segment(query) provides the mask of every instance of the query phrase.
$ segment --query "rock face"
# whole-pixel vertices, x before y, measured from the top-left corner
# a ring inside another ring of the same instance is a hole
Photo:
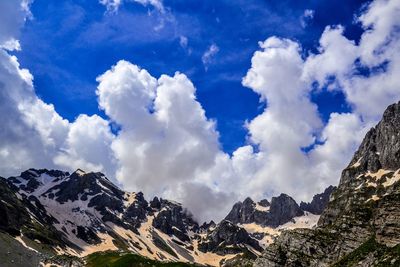
[[[206,239],[199,243],[199,250],[205,252],[212,252],[216,253],[220,255],[233,254],[240,253],[245,251],[248,253],[250,252],[247,246],[249,246],[256,251],[260,252],[262,249],[259,245],[257,241],[249,236],[245,229],[241,228],[229,221],[224,220],[216,226],[215,230],[211,232],[207,235]]]
[[[338,188],[334,191],[326,208],[322,213],[317,228],[313,230],[305,229],[284,232],[273,245],[269,246],[260,258],[256,260],[254,266],[387,266],[400,266],[400,260],[400,136],[400,102],[388,107],[379,123],[368,132],[347,168],[343,170]]]
[[[310,203],[300,202],[300,207],[303,211],[307,211],[318,215],[322,214],[323,211],[327,205],[329,201],[331,194],[336,190],[336,186],[328,186],[323,193],[315,195]]]
[[[268,215],[268,219],[266,225],[269,225],[273,227],[276,227],[285,223],[288,222],[295,217],[304,215],[304,211],[300,209],[300,208],[294,199],[289,196],[285,194],[281,194],[280,196],[272,198],[270,208]]]
[[[155,228],[159,229],[166,234],[170,235],[174,235],[182,241],[190,241],[188,233],[190,231],[197,232],[199,228],[197,222],[193,221],[192,215],[184,211],[181,205],[167,200],[161,199],[160,202],[160,210],[155,217],[152,224]]]
[[[304,213],[293,198],[285,194],[281,194],[280,196],[272,198],[271,203],[266,200],[263,200],[256,204],[251,198],[247,198],[242,202],[237,202],[233,207],[229,214],[224,219],[236,224],[244,224],[255,223],[264,226],[276,227],[290,221],[295,217],[304,215]]]

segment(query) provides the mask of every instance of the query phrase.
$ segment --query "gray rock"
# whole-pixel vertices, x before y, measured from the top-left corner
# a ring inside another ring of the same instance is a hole
[[[394,176],[394,172],[400,168],[400,102],[388,107],[378,125],[368,132],[347,168],[343,171],[338,188],[333,192],[329,202],[322,214],[315,230],[299,229],[285,232],[270,246],[266,249],[261,257],[255,261],[254,266],[331,266],[336,262],[336,266],[376,266],[380,263],[384,266],[396,266],[400,257],[398,250],[400,243],[400,181],[385,185],[383,184]],[[370,174],[375,173],[380,170],[379,179]]]
[[[310,203],[300,202],[300,207],[303,211],[307,211],[317,215],[320,215],[323,211],[327,205],[329,201],[331,195],[336,188],[335,186],[328,186],[323,193],[315,195]]]
[[[277,197],[273,197],[270,204],[267,200],[262,200],[261,206],[266,207],[270,207],[268,211],[260,210],[256,209],[256,204],[251,198],[247,198],[242,202],[237,202],[229,213],[224,219],[236,224],[241,224],[254,223],[265,226],[276,227],[286,223],[293,219],[294,217],[304,215],[304,213],[294,199],[289,196],[285,194],[281,194],[281,195]]]
[[[250,246],[257,251],[262,251],[262,248],[259,246],[258,241],[249,236],[245,229],[241,228],[229,221],[225,220],[219,223],[213,231],[207,234],[206,238],[199,243],[199,250],[203,252],[213,252],[219,254],[219,255],[234,254],[246,251],[247,253],[251,253],[246,249],[246,245]]]

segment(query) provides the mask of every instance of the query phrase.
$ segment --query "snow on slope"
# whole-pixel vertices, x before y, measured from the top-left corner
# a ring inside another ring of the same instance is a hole
[[[199,245],[207,240],[216,227],[211,225],[203,230],[186,214],[179,203],[165,200],[154,200],[149,203],[143,198],[143,194],[124,192],[111,183],[102,173],[89,173],[79,170],[72,174],[57,171],[37,170],[30,170],[17,177],[8,178],[20,189],[19,194],[24,194],[38,200],[50,216],[54,218],[53,226],[75,247],[70,246],[65,248],[55,247],[58,254],[69,254],[82,257],[98,251],[127,249],[133,252],[152,259],[163,261],[195,262],[201,264],[213,266],[219,266],[221,260],[230,259],[243,252],[228,252],[223,255],[211,252],[203,252],[199,249]],[[283,230],[303,227],[310,228],[315,226],[319,216],[306,212],[304,216],[295,217],[292,221],[275,228],[262,226],[255,223],[237,225],[243,228],[264,247],[268,246]],[[234,244],[258,256],[259,252],[248,244]],[[261,205],[257,203],[254,209],[268,213],[270,207]],[[31,202],[34,206],[39,205],[32,198]],[[227,250],[233,249],[226,245]]]
[[[282,231],[294,229],[299,228],[314,228],[317,224],[320,215],[315,215],[306,211],[303,216],[294,217],[292,221],[286,223],[275,228],[264,226],[255,223],[243,224],[238,225],[244,228],[247,232],[251,234],[255,237],[260,236],[259,241],[260,245],[264,248],[274,242],[275,238],[280,235]]]
[[[24,175],[10,179],[16,186],[20,188],[19,193],[38,199],[48,214],[55,219],[54,227],[72,243],[78,247],[54,248],[60,254],[69,254],[82,257],[95,252],[122,249],[115,244],[122,240],[126,243],[128,249],[133,252],[152,259],[166,261],[195,262],[212,266],[219,266],[220,260],[232,258],[238,254],[220,255],[211,252],[204,253],[198,250],[198,243],[201,237],[195,230],[188,226],[188,232],[190,236],[190,241],[183,241],[173,235],[166,234],[153,226],[153,221],[160,211],[165,211],[165,207],[157,212],[147,214],[145,218],[137,229],[131,226],[127,226],[104,220],[103,215],[95,206],[88,204],[95,198],[105,195],[121,203],[122,212],[105,206],[106,211],[125,222],[123,218],[129,208],[140,206],[137,199],[138,194],[125,192],[119,198],[112,189],[113,185],[104,177],[100,175],[91,185],[97,188],[86,188],[82,191],[77,190],[75,199],[59,200],[60,189],[65,189],[64,183],[70,182],[72,174],[53,175],[43,170],[28,170]],[[100,241],[92,243],[83,240],[78,234],[78,226],[93,232]],[[83,179],[89,174],[78,169],[75,174]],[[178,202],[168,201],[173,205],[180,205]],[[21,238],[17,237],[18,242],[23,242]],[[34,201],[30,202],[35,205]]]

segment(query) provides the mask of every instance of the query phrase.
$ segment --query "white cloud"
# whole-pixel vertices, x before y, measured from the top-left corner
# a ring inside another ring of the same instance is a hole
[[[188,44],[188,38],[184,36],[180,36],[180,46],[183,48],[187,48]]]
[[[208,48],[203,54],[202,57],[202,61],[204,65],[206,68],[207,70],[207,66],[211,63],[212,63],[213,59],[217,53],[218,53],[220,49],[219,48],[216,44],[211,44]]]
[[[344,79],[353,74],[354,62],[359,55],[357,48],[354,41],[349,40],[343,36],[344,28],[341,26],[333,27],[327,26],[320,39],[319,55],[310,55],[307,59],[303,73],[303,79],[309,81],[315,80],[319,82],[319,84],[324,85],[327,77],[336,76]]]
[[[131,190],[143,190],[148,196],[159,195],[172,195],[179,199],[176,189],[189,181],[194,180],[199,172],[203,172],[212,167],[215,157],[219,150],[218,137],[213,121],[206,119],[204,110],[196,100],[194,86],[185,75],[177,73],[172,77],[163,74],[157,81],[146,71],[126,61],[120,61],[108,71],[98,78],[99,84],[97,93],[99,97],[100,106],[112,120],[121,126],[121,130],[113,142],[112,148],[119,165],[116,178],[127,188]]]
[[[336,184],[341,171],[352,155],[367,130],[378,121],[386,106],[400,99],[399,78],[400,69],[399,58],[399,13],[400,7],[398,1],[374,1],[360,18],[365,30],[358,45],[344,36],[343,26],[327,27],[321,37],[319,53],[309,56],[303,60],[299,53],[299,45],[291,41],[272,37],[260,44],[263,50],[255,53],[252,59],[252,67],[242,82],[260,95],[261,99],[267,101],[267,106],[264,112],[248,124],[250,140],[260,148],[258,155],[264,157],[265,161],[261,168],[255,169],[252,180],[248,185],[253,194],[258,195],[268,187],[280,191],[284,191],[302,200],[329,184]],[[318,126],[316,107],[310,103],[309,91],[314,81],[318,81],[322,88],[328,85],[328,90],[335,88],[344,92],[347,101],[353,108],[353,113],[331,114],[329,122],[322,128]],[[370,75],[359,74],[360,61],[362,67],[375,68],[385,62],[386,67],[378,71],[371,69]],[[302,151],[303,147],[314,144],[314,137],[324,144],[313,146],[307,153]],[[333,76],[337,87],[329,86]]]
[[[306,28],[309,23],[311,22],[314,17],[315,11],[310,9],[306,9],[303,14],[300,19],[300,22],[303,28]]]
[[[99,3],[106,6],[107,10],[111,12],[117,12],[120,6],[125,2],[135,2],[140,4],[144,6],[152,6],[158,10],[158,11],[163,12],[165,11],[162,0],[99,0]]]
[[[400,6],[397,0],[383,1],[378,0],[371,3],[365,12],[358,18],[364,29],[359,45],[355,45],[354,41],[348,40],[343,34],[344,29],[340,26],[335,28],[327,27],[320,39],[320,53],[312,56],[307,59],[305,75],[308,79],[316,79],[322,86],[328,77],[336,76],[336,82],[340,84],[348,102],[352,105],[357,113],[367,120],[377,120],[386,106],[400,98],[400,91],[398,85],[400,81],[400,33],[398,29],[400,24]],[[370,75],[360,75],[355,71],[361,67],[368,70]]]
[[[18,39],[19,33],[21,28],[24,24],[26,19],[30,14],[29,9],[29,5],[31,1],[23,0],[16,0],[12,1],[0,1],[0,8],[1,12],[0,21],[0,47],[7,46],[7,49],[11,50],[10,45],[14,43],[14,46],[16,43],[16,39]]]
[[[260,196],[268,187],[278,192],[285,192],[299,197],[305,190],[298,190],[298,183],[312,178],[306,176],[309,165],[308,159],[301,149],[315,143],[315,134],[322,125],[318,115],[317,106],[310,101],[310,93],[311,87],[301,79],[304,63],[301,57],[299,45],[293,41],[271,37],[259,45],[263,49],[255,53],[252,59],[252,65],[243,81],[243,85],[249,87],[260,95],[261,99],[267,101],[267,106],[264,112],[248,123],[250,141],[259,146],[260,152],[264,159],[264,164],[254,172],[252,181],[248,185],[255,194]],[[311,184],[306,190],[315,190]]]
[[[60,149],[61,151],[55,156],[53,160],[55,164],[64,168],[65,169],[72,169],[74,170],[79,168],[85,170],[96,171],[105,173],[109,177],[113,177],[115,173],[116,163],[111,150],[111,144],[115,136],[111,133],[108,121],[96,115],[89,116],[85,115],[80,115],[70,126],[65,142]]]

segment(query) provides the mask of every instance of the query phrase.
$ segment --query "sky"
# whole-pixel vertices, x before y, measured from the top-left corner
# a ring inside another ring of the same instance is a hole
[[[287,193],[299,201],[306,201],[329,185],[338,183],[341,171],[348,163],[367,130],[379,121],[386,106],[400,100],[400,43],[399,38],[400,2],[395,0],[353,1],[270,1],[254,0],[246,1],[78,0],[49,1],[41,0],[0,1],[0,113],[0,176],[16,175],[27,168],[55,168],[73,171],[78,168],[88,171],[101,171],[126,190],[143,191],[148,199],[156,195],[181,201],[199,220],[221,219],[235,202],[249,196],[256,200]]]

